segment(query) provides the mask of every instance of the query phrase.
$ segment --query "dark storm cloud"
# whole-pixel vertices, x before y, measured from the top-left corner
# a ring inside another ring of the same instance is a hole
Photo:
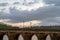
[[[14,2],[13,5],[20,4],[19,2]]]
[[[51,25],[60,25],[60,17],[51,17],[53,18],[48,18],[44,19],[42,25],[48,25],[46,24]]]
[[[56,6],[60,6],[60,0],[43,0],[48,4],[55,4]]]
[[[3,7],[8,5],[8,3],[0,3],[0,7],[3,6]]]
[[[60,16],[60,7],[54,7],[53,6],[49,7],[39,8],[39,9],[34,11],[32,10],[31,12],[27,11],[20,11],[14,8],[10,8],[10,13],[12,14],[8,14],[4,13],[6,14],[4,15],[1,13],[2,16],[0,18],[11,19],[10,23],[11,22],[21,22],[25,21],[38,20],[43,20],[44,22],[45,19],[55,17]]]

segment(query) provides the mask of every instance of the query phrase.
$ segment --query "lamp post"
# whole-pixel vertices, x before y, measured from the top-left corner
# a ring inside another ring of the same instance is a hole
[[[30,26],[32,29],[32,22],[30,20]]]
[[[23,29],[24,27],[24,18],[23,20]]]
[[[23,21],[23,29],[24,27],[24,19]]]

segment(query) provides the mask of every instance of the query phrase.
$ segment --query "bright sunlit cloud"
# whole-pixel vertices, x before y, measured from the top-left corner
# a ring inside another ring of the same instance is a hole
[[[20,28],[31,26],[39,26],[37,25],[41,26],[40,23],[41,25],[42,21],[36,20],[34,20],[26,22],[14,23],[10,23],[6,22],[11,20],[7,19],[3,19],[5,20],[0,20],[0,22],[5,24],[10,25],[14,27],[16,26]]]
[[[16,8],[18,10],[23,10],[21,11],[28,10],[26,11],[36,10],[41,7],[49,6],[49,4],[47,4],[44,2],[42,1],[44,0],[4,0],[6,1],[2,0],[1,0],[0,4],[1,2],[1,4],[6,3],[9,5],[4,4],[7,6],[3,6],[1,7],[0,5],[0,11],[6,12],[9,13],[9,8]],[[3,9],[3,10],[2,11],[2,9]]]

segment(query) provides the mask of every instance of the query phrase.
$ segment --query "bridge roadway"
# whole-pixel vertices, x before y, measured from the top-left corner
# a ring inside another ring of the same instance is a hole
[[[0,40],[3,40],[3,36],[6,35],[8,36],[9,40],[18,40],[19,35],[22,35],[24,39],[25,40],[31,40],[32,36],[35,35],[37,36],[38,40],[46,40],[46,38],[49,34],[51,38],[51,40],[60,40],[60,29],[56,29],[52,28],[53,29],[47,28],[10,28],[12,29],[8,28],[10,29],[0,29]]]

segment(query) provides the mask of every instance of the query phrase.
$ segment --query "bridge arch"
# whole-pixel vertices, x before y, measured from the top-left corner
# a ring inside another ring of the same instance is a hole
[[[0,33],[0,40],[5,40],[3,39],[9,40],[8,34],[6,33]]]
[[[51,40],[51,36],[49,35],[47,35],[46,38],[46,40]]]
[[[18,40],[24,40],[23,36],[21,34],[18,36]]]
[[[14,40],[24,40],[23,36],[21,35],[23,34],[15,34]]]
[[[38,37],[34,34],[33,36],[32,34],[31,40],[38,40]]]
[[[8,35],[4,35],[3,38],[3,40],[9,40]]]

